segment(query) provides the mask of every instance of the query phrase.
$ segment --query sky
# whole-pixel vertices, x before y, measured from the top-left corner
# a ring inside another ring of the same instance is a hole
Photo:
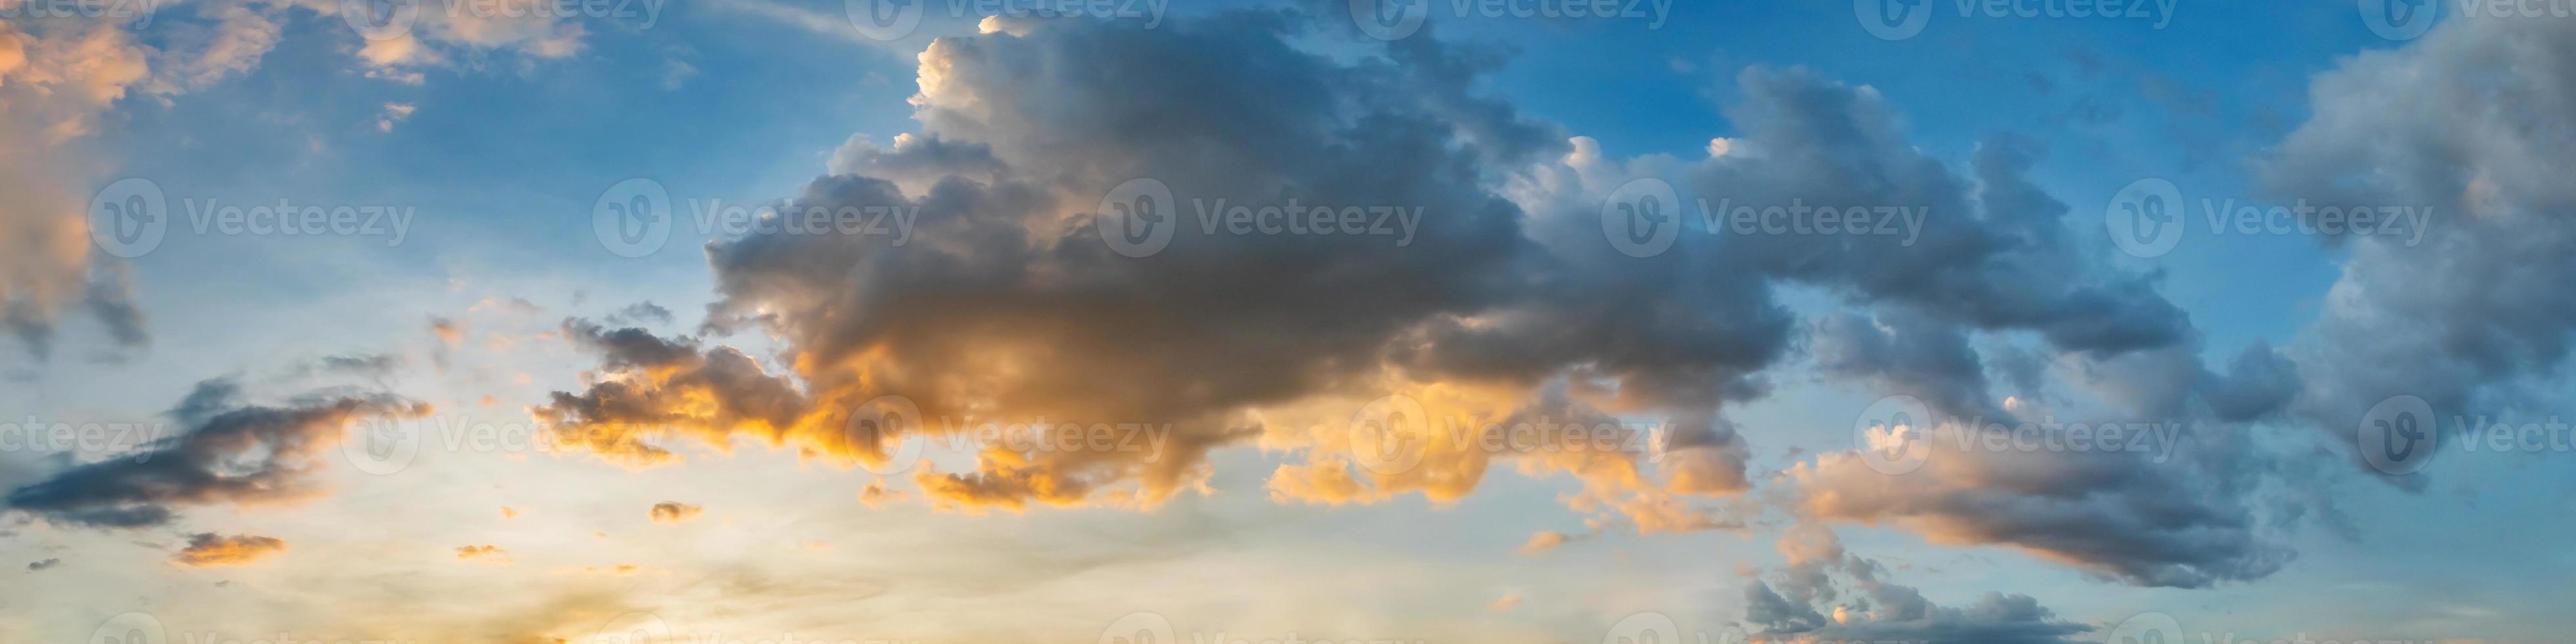
[[[1714,0],[0,0],[0,493],[0,642],[172,643],[1403,642],[2567,642],[2576,410],[2567,371],[2576,307],[2576,5],[2561,1]]]

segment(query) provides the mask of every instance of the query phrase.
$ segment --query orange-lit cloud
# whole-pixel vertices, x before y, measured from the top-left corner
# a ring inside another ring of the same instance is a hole
[[[287,542],[273,537],[243,535],[239,536],[221,536],[211,533],[200,533],[191,537],[188,545],[173,556],[178,565],[203,568],[247,565],[287,550]]]
[[[676,524],[688,521],[697,517],[703,510],[700,506],[690,505],[674,502],[661,502],[652,506],[649,512],[649,518],[656,523]]]

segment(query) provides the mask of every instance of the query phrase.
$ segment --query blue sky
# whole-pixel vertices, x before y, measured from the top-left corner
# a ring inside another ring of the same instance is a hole
[[[725,0],[531,18],[476,18],[434,1],[400,38],[369,40],[333,1],[187,0],[134,16],[12,14],[0,29],[4,225],[20,258],[0,272],[16,342],[0,343],[0,421],[102,435],[113,445],[0,444],[0,576],[0,641],[74,641],[145,619],[172,641],[332,640],[625,642],[622,624],[650,620],[676,641],[1082,641],[1144,622],[1189,639],[1593,642],[1650,613],[1713,641],[2118,641],[2152,629],[2194,641],[2547,642],[2576,626],[2550,604],[2576,562],[2559,537],[2570,499],[2565,360],[2576,308],[2563,292],[2576,198],[2559,194],[2576,94],[2576,18],[2447,4],[2429,34],[2394,40],[2372,30],[2371,2],[2177,3],[2138,18],[2052,18],[1930,0],[1920,33],[1884,39],[1843,3],[1639,3],[1635,19],[1454,15],[1471,4],[1418,0],[1429,27],[1384,41],[1355,26],[1345,2],[1178,2],[1149,16],[989,17],[936,0],[918,28],[881,40],[852,21],[872,1]],[[1690,229],[1647,253],[1595,236],[1642,187],[1749,202],[1926,208],[1926,241]],[[1352,425],[1390,402],[1497,422],[1580,419],[1678,441],[1607,454],[1445,444],[1384,470]],[[1263,206],[1291,194],[1310,204],[1423,209],[1422,241],[1191,230],[1210,197]],[[1164,428],[1178,448],[1149,454],[939,447],[960,418]],[[2176,456],[1939,446],[2040,420],[2190,428]],[[2426,213],[2419,236],[2213,229],[2210,205],[2316,203]],[[719,205],[895,211],[905,239],[700,229],[695,213]],[[302,235],[191,229],[205,212],[278,203],[383,213],[387,228]],[[1155,179],[1182,229],[1138,254],[1091,232],[1137,178]],[[2388,400],[2425,402],[2445,442],[2422,472],[2371,461]],[[2124,252],[2122,207],[2154,179],[2171,183],[2181,238],[2170,252]],[[163,198],[167,236],[138,255],[92,228],[138,177]],[[1867,421],[1895,400],[1941,421],[1907,428],[1935,446],[1923,470],[1880,471]],[[598,224],[635,178],[659,191],[667,243],[623,254]],[[899,403],[922,428],[881,446],[854,442],[843,419]],[[2476,417],[2539,426],[2538,442],[2485,450],[2457,424]],[[414,449],[389,469],[363,451],[387,427]]]

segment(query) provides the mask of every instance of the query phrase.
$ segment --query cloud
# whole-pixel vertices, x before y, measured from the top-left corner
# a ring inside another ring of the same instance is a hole
[[[283,552],[288,548],[288,543],[278,538],[251,535],[223,536],[211,533],[199,533],[191,537],[188,545],[174,555],[174,562],[180,565],[200,568],[238,566],[250,564]]]
[[[456,548],[457,559],[464,561],[480,561],[488,563],[510,563],[510,558],[506,551],[496,546],[488,545],[469,545]]]
[[[408,119],[418,109],[415,104],[388,102],[383,105],[381,113],[376,124],[379,131],[384,132],[390,132],[396,124]]]
[[[1517,550],[1520,554],[1533,555],[1552,550],[1570,541],[1571,537],[1564,533],[1556,531],[1540,531],[1533,534],[1529,540]]]
[[[649,512],[650,519],[656,523],[676,524],[694,519],[703,511],[702,507],[698,506],[666,501],[653,505]]]
[[[676,318],[671,311],[650,301],[644,301],[629,305],[605,317],[604,321],[612,325],[629,326],[637,326],[649,323],[668,325],[676,323]]]
[[[129,11],[111,11],[104,19],[14,20],[0,26],[0,178],[0,230],[7,238],[0,251],[0,318],[38,357],[48,356],[57,318],[74,305],[97,318],[120,349],[143,347],[149,339],[126,267],[92,252],[85,189],[101,184],[87,137],[120,100],[148,98],[164,102],[249,71],[278,42],[281,3],[212,2],[160,8],[156,12],[191,12],[204,20],[168,20],[154,26],[152,44],[140,42]]]
[[[380,71],[445,65],[457,60],[476,60],[487,52],[502,52],[538,60],[567,58],[584,51],[589,30],[582,18],[557,11],[441,11],[434,7],[417,12],[417,20],[404,30],[367,40],[358,52],[358,59]],[[334,21],[342,19],[343,8],[365,6],[324,0],[294,0],[287,4],[311,10]],[[647,21],[657,18],[660,3],[637,3],[636,9],[651,4],[653,16],[636,16]]]
[[[49,558],[42,560],[32,562],[27,565],[26,570],[32,572],[44,570],[60,564],[62,560],[58,558]]]
[[[1753,580],[1745,587],[1745,620],[1756,629],[1749,642],[1905,641],[1932,644],[2053,644],[2075,642],[2067,637],[2093,630],[2090,626],[2064,621],[2028,595],[1987,592],[1965,607],[1944,607],[1926,600],[1917,589],[1885,581],[1886,569],[1880,563],[1845,552],[1836,535],[1820,527],[1805,524],[1786,531],[1776,544],[1788,564],[1769,581]]]
[[[429,414],[430,406],[387,394],[313,394],[279,407],[244,404],[237,385],[227,378],[203,381],[168,415],[186,429],[150,443],[137,453],[74,467],[7,493],[8,507],[67,523],[106,528],[167,525],[175,516],[173,505],[251,504],[292,500],[319,493],[307,476],[326,457],[352,423],[370,419],[416,417]]]
[[[915,476],[932,502],[970,508],[1105,503],[1150,506],[1204,482],[1208,449],[1259,440],[1318,450],[1308,469],[1323,477],[1349,461],[1302,437],[1312,431],[1345,432],[1352,412],[1372,399],[1450,386],[1481,419],[1544,411],[1562,419],[1591,400],[1543,403],[1536,391],[1588,364],[1592,380],[1621,382],[1620,410],[1684,413],[1695,477],[1675,492],[1637,464],[1518,457],[1522,466],[1600,481],[1600,507],[1647,507],[1672,494],[1722,495],[1744,489],[1735,436],[1714,416],[1717,397],[1694,388],[1733,382],[1740,369],[1715,365],[1739,353],[1722,326],[1683,324],[1658,337],[1712,345],[1711,350],[1623,347],[1624,357],[1587,354],[1578,340],[1542,364],[1439,364],[1424,346],[1464,317],[1532,314],[1560,305],[1617,306],[1614,301],[1536,301],[1515,280],[1569,271],[1520,229],[1525,214],[1484,183],[1563,144],[1557,134],[1465,89],[1498,60],[1489,52],[1404,42],[1383,58],[1347,63],[1291,49],[1274,14],[1236,14],[1160,29],[1072,22],[937,41],[924,53],[916,115],[926,131],[897,137],[890,148],[856,141],[790,205],[919,209],[916,231],[902,247],[883,237],[756,235],[710,246],[721,295],[706,328],[721,333],[761,329],[789,341],[776,373],[731,349],[674,340],[699,356],[673,361],[627,357],[652,343],[605,350],[612,372],[585,392],[561,394],[545,413],[586,426],[676,425],[758,436],[871,463],[890,456],[879,440],[851,440],[843,421],[883,395],[914,403],[922,419],[1174,424],[1170,447],[1159,453],[981,453],[972,471]],[[1179,225],[1169,248],[1146,258],[1123,257],[1103,244],[1090,214],[1113,187],[1144,176],[1171,186],[1182,200],[1400,206],[1438,213],[1404,236],[1316,238],[1225,234]],[[1488,457],[1462,453],[1442,462],[1461,469],[1390,478],[1358,502],[1414,491],[1446,495],[1474,486]],[[720,381],[752,384],[781,406],[715,404],[739,424],[675,404]],[[1128,73],[1075,74],[1027,64],[1075,51]],[[1328,497],[1282,478],[1273,491],[1298,500]],[[1169,66],[1178,59],[1248,60],[1246,67]],[[1606,315],[1597,337],[1613,336],[1620,321],[1651,317]]]
[[[98,116],[147,76],[150,49],[135,42],[128,32],[106,21],[30,21],[0,23],[0,234],[0,303],[0,320],[39,358],[49,355],[57,318],[74,305],[86,302],[122,344],[139,344],[140,316],[131,307],[123,268],[99,268],[87,222],[88,192],[73,187],[93,184],[91,154],[79,139],[92,131]],[[112,290],[84,295],[94,284]]]
[[[2366,411],[2393,395],[2421,396],[2439,417],[2533,404],[2567,359],[2576,326],[2576,293],[2562,286],[2576,277],[2576,225],[2576,188],[2558,170],[2576,163],[2576,149],[2565,144],[2563,116],[2576,110],[2576,25],[2564,20],[2466,16],[2444,21],[2403,49],[2362,51],[2312,79],[2308,92],[2313,114],[2257,164],[2258,177],[2277,203],[2317,206],[2423,209],[2430,217],[2421,230],[2328,238],[2349,254],[2315,324],[2303,332],[2299,365],[2310,377],[2296,404],[2298,416],[2347,451]],[[2428,476],[2388,477],[2403,488],[2422,489]]]
[[[429,319],[429,328],[433,335],[450,348],[462,343],[464,331],[462,323],[448,318],[434,316]]]
[[[2023,337],[2131,416],[2239,422],[2277,413],[2299,373],[2266,345],[2247,349],[2224,375],[2199,364],[2200,333],[2156,288],[2160,275],[2123,272],[2067,228],[2068,209],[2027,177],[2045,152],[2034,140],[1997,136],[1956,169],[1906,138],[1902,117],[1872,88],[1835,82],[1803,69],[1748,69],[1726,119],[1741,132],[1703,158],[1617,158],[1471,90],[1500,53],[1416,36],[1358,56],[1321,56],[1291,47],[1295,15],[1249,12],[1178,21],[1153,28],[1061,20],[933,42],[920,56],[915,132],[883,145],[856,138],[784,206],[913,214],[903,235],[755,234],[707,246],[719,297],[695,338],[566,321],[566,336],[602,360],[584,389],[558,393],[536,412],[613,460],[647,465],[678,457],[647,437],[666,430],[721,450],[742,436],[840,462],[891,463],[911,436],[957,431],[951,421],[1172,424],[1170,448],[1149,453],[983,449],[967,471],[918,470],[912,479],[933,506],[966,509],[1096,504],[1146,508],[1207,486],[1210,450],[1242,444],[1299,456],[1271,472],[1266,491],[1280,502],[1375,503],[1413,493],[1444,503],[1474,492],[1494,466],[1576,485],[1563,499],[1596,530],[1616,525],[1646,532],[1740,528],[1751,453],[1727,408],[1769,395],[1771,372],[1795,356],[1805,327],[1826,375],[2000,419],[1973,339]],[[1848,453],[1825,454],[1780,479],[1798,488],[1798,510],[1828,520],[1897,524],[1948,543],[2006,544],[2131,584],[2194,585],[2266,575],[2289,556],[2263,535],[2248,497],[2273,469],[2242,438],[2214,430],[2179,465],[2151,464],[2129,455],[2011,455],[1946,459],[1922,486],[1891,486]],[[1686,227],[1663,252],[1623,253],[1605,237],[1603,211],[1623,187],[1652,178],[1716,207],[1737,204],[1904,210],[1918,222],[1887,235],[1736,235]],[[1241,234],[1200,224],[1198,205],[1285,203],[1419,207],[1419,228],[1396,235]],[[1143,177],[1171,190],[1169,241],[1134,258],[1115,250],[1095,224],[1105,197]],[[1657,455],[1506,440],[1516,425],[1608,425],[1612,437],[1653,436]],[[1422,418],[1385,440],[1360,438],[1355,417],[1389,400],[1420,405]],[[1817,289],[1846,311],[1803,324],[1777,291]],[[744,332],[779,341],[769,363],[709,339]],[[1418,460],[1374,468],[1365,449],[1394,443]],[[905,421],[861,428],[853,416]],[[1046,64],[1078,55],[1087,67]]]

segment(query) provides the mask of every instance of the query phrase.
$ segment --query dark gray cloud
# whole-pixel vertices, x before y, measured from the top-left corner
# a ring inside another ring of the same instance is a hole
[[[175,516],[174,506],[265,501],[296,498],[316,492],[307,477],[351,423],[371,417],[422,415],[429,407],[387,394],[308,396],[281,407],[244,404],[239,388],[228,379],[204,381],[167,414],[185,428],[181,433],[152,442],[136,453],[78,466],[7,493],[7,506],[60,522],[97,527],[141,527],[168,524]]]
[[[670,310],[649,301],[642,301],[626,306],[604,318],[609,324],[630,326],[648,323],[656,323],[667,325],[676,323],[676,318]]]
[[[1942,544],[2002,544],[2115,581],[2144,586],[2199,587],[2266,577],[2296,557],[2279,530],[2294,526],[2265,516],[2306,510],[2267,502],[2262,493],[2292,482],[2282,475],[2285,457],[2259,449],[2241,421],[2286,400],[2282,360],[2265,347],[2250,348],[2225,375],[2202,368],[2188,345],[2067,361],[2068,379],[2111,406],[2092,412],[2061,412],[2028,400],[2009,410],[1992,402],[1981,367],[1955,327],[1916,316],[1883,312],[1875,318],[1847,318],[1820,326],[1816,348],[1827,372],[1871,384],[1874,391],[1919,397],[1936,419],[1917,419],[1916,438],[1932,445],[1917,470],[1887,473],[1855,453],[1829,453],[1791,468],[1782,476],[1801,499],[1800,511],[1823,520],[1897,525]],[[2077,422],[2091,441],[2106,424],[2119,432],[2119,440],[2080,450],[2063,448]],[[1997,450],[1992,439],[2017,441]]]
[[[104,327],[118,347],[131,349],[149,345],[150,339],[145,316],[136,300],[129,267],[121,262],[102,262],[93,269],[91,283],[84,295],[85,307]]]
[[[32,572],[44,570],[60,564],[62,560],[58,558],[50,558],[28,563],[26,570]]]

